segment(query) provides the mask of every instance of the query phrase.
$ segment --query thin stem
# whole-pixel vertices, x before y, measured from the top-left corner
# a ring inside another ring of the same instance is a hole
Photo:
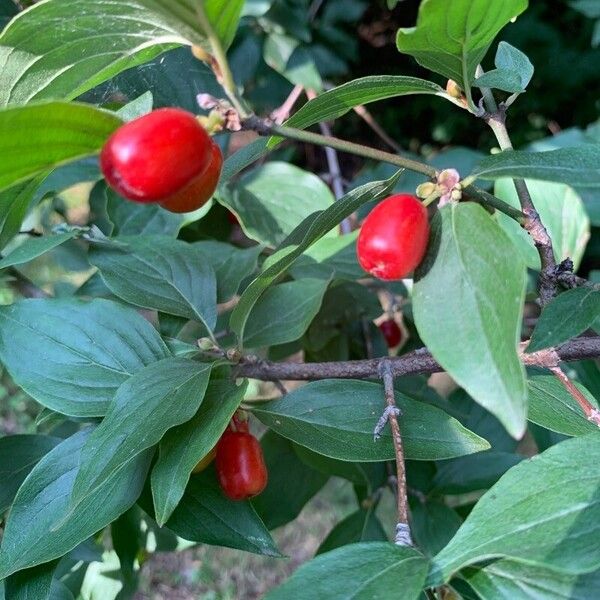
[[[481,202],[481,203],[492,207],[506,214],[521,224],[524,224],[526,217],[524,213],[515,208],[489,193],[488,192],[473,185],[468,185],[463,191],[470,199]]]
[[[10,287],[17,293],[26,298],[48,298],[52,296],[36,285],[24,275],[14,267],[10,267],[6,270],[12,279],[9,282]]]
[[[354,112],[361,117],[374,132],[389,146],[396,152],[400,153],[402,150],[401,146],[392,139],[373,117],[369,111],[362,105],[353,107]]]
[[[492,92],[490,88],[480,88],[484,103],[489,113],[495,113],[498,111],[498,107],[496,101]],[[477,65],[475,74],[477,78],[484,74],[484,72],[481,65]]]
[[[243,128],[255,131],[263,136],[278,135],[282,137],[321,146],[330,147],[336,150],[395,165],[395,166],[423,174],[433,180],[438,176],[436,169],[424,163],[399,155],[383,151],[330,136],[315,133],[282,125],[277,125],[269,121],[253,115],[243,120]],[[514,219],[520,220],[525,216],[513,207],[488,193],[470,184],[465,190],[466,196],[482,203],[494,207]]]
[[[283,384],[280,380],[274,380],[273,382],[275,386],[281,394],[283,396],[287,394],[287,390]]]
[[[336,150],[328,146],[324,147],[329,172],[331,179],[331,184],[336,200],[338,200],[344,196],[344,188],[342,176],[338,158]],[[350,233],[351,229],[350,221],[347,217],[340,224],[341,233],[345,234]],[[331,137],[331,130],[329,126],[326,122],[320,122],[319,127],[323,135],[327,137]],[[307,90],[306,94],[309,100],[315,99],[316,93],[312,90]]]
[[[420,162],[398,155],[365,146],[330,136],[327,136],[285,126],[273,125],[267,135],[279,135],[290,139],[322,146],[327,146],[338,151],[344,152],[361,156],[375,160],[389,163],[401,168],[405,168],[425,175],[433,179],[437,173],[435,168]]]
[[[600,427],[600,410],[593,406],[562,370],[558,365],[549,369],[564,386],[565,388],[576,401],[582,409],[588,420]]]
[[[380,374],[383,381],[385,398],[388,409],[388,418],[391,428],[396,460],[397,500],[397,506],[398,522],[396,532],[396,543],[400,545],[409,546],[413,546],[412,542],[408,520],[408,500],[403,445],[400,429],[397,417],[393,382],[394,378],[389,360],[382,360],[380,367]]]
[[[236,369],[236,376],[268,381],[275,379],[286,381],[306,381],[324,379],[362,379],[379,376],[380,363],[383,359],[389,361],[394,376],[398,376],[433,373],[444,371],[426,348],[421,348],[398,357],[389,357],[378,359],[306,363],[255,361],[248,357],[242,359]],[[600,336],[579,337],[559,346],[554,352],[558,361],[574,361],[600,357]],[[548,352],[544,350],[533,353],[521,353],[520,357],[524,365],[548,367]]]
[[[274,122],[279,124],[288,119],[291,111],[304,89],[302,85],[298,84],[293,88],[288,97],[281,105],[270,114],[271,118]]]
[[[222,85],[229,99],[234,107],[242,118],[246,117],[248,113],[245,108],[242,101],[238,98],[238,91],[227,58],[226,53],[219,38],[214,31],[206,15],[202,1],[197,4],[197,14],[199,22],[211,46],[213,55],[218,67],[219,72],[215,74]]]
[[[542,306],[546,305],[557,293],[556,281],[553,275],[556,265],[553,248],[552,241],[536,210],[524,179],[514,179],[513,181],[525,218],[523,226],[533,240],[540,257],[541,265],[539,292]],[[487,117],[487,122],[494,133],[501,149],[509,152],[513,147],[505,123],[505,112],[501,110]]]

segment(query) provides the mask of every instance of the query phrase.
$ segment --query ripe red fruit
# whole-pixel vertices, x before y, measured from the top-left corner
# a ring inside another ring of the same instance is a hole
[[[161,201],[167,199],[191,184],[197,177],[201,176],[210,164],[212,140],[192,113],[176,108],[163,108],[155,111],[127,123],[114,132],[103,147],[100,157],[100,165],[103,174],[110,186],[127,199],[144,203]]]
[[[429,223],[426,209],[416,197],[408,194],[398,194],[389,197],[378,204],[367,216],[361,228],[357,242],[357,252],[358,260],[362,268],[376,277],[385,280],[396,280],[404,277],[413,270],[421,261],[425,252],[429,235]]]
[[[232,500],[241,500],[253,497],[261,493],[267,485],[267,471],[261,447],[257,439],[250,433],[243,431],[232,431],[228,429],[224,432],[216,446],[216,469],[219,482],[224,494]]]
[[[213,195],[218,183],[223,162],[223,158],[219,146],[215,142],[211,141],[211,156],[209,164],[203,173],[192,180],[188,185],[165,200],[160,202],[161,206],[172,212],[179,213],[183,213],[196,210],[205,204]]]
[[[382,322],[379,327],[384,337],[389,348],[396,347],[400,342],[402,337],[402,333],[397,323],[393,319],[389,319]]]

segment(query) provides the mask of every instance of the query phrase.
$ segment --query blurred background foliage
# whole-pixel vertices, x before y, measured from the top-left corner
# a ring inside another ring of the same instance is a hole
[[[247,0],[243,20],[229,54],[235,78],[255,112],[266,116],[282,105],[296,84],[318,92],[362,76],[382,74],[411,75],[443,82],[397,51],[395,41],[397,28],[413,26],[420,0]],[[536,0],[518,20],[503,30],[499,37],[526,53],[536,69],[528,89],[509,110],[508,125],[515,147],[540,149],[600,140],[598,74],[600,59],[600,0]],[[315,552],[332,525],[355,510],[351,483],[336,478],[305,507],[298,521],[278,530],[275,536],[282,550],[291,553],[294,559],[275,568],[273,562],[228,550],[203,547],[181,555],[156,555],[144,571],[139,598],[234,598],[241,587],[247,592],[244,598],[257,598]],[[489,129],[471,115],[431,96],[408,96],[368,105],[369,112],[397,148],[425,157],[438,167],[453,166],[464,170],[496,144]],[[197,93],[223,94],[209,69],[194,58],[188,48],[178,48],[126,72],[82,97],[85,101],[116,107],[151,91],[155,107],[175,105],[197,112]],[[72,295],[89,277],[90,269],[80,244],[72,240],[20,269],[43,288],[51,283],[54,295]],[[328,305],[335,308],[336,326],[349,334],[336,337],[331,344],[318,346],[310,329],[303,341],[307,360],[362,358],[363,347],[356,351],[351,342],[342,348],[335,343],[361,338],[361,318],[374,318],[382,311],[377,301],[372,308],[364,298],[357,302],[366,313],[348,315],[340,311],[341,299],[331,292],[325,301],[321,321]],[[0,435],[32,432],[51,428],[49,417],[2,373],[0,379]],[[84,183],[58,195],[50,194],[23,226],[49,230],[68,216],[69,223],[87,224],[89,185]],[[194,240],[207,237],[230,241],[235,230],[224,207],[215,202],[206,217],[181,229],[180,238]],[[351,112],[331,125],[334,135],[387,150],[392,148],[357,113]],[[583,198],[594,226],[579,271],[597,281],[600,274],[600,198],[587,194]],[[327,174],[324,149],[286,142],[271,157],[296,164],[315,174]],[[389,176],[394,169],[387,165],[374,165],[352,156],[339,155],[342,172],[347,188]],[[0,0],[0,28],[8,22],[16,6],[9,0]],[[411,336],[405,351],[420,344],[408,308],[404,315]],[[0,280],[0,304],[12,302],[13,292]],[[404,189],[413,190],[419,179],[407,173],[400,182]],[[353,298],[360,285],[347,283],[341,296]],[[98,172],[95,159],[87,163],[92,181]],[[377,353],[386,352],[373,325]],[[492,67],[495,44],[483,67]],[[281,348],[273,347],[273,359],[286,355]],[[101,279],[92,277],[86,285],[102,285]],[[218,142],[235,144],[221,135]],[[294,108],[307,100],[302,94]]]

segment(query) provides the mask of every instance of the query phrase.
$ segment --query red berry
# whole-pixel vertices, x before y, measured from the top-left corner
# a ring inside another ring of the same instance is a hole
[[[233,431],[244,432],[248,433],[249,429],[248,413],[242,410],[239,410],[234,413],[229,428]]]
[[[160,203],[164,208],[172,212],[179,213],[190,212],[196,210],[205,204],[213,195],[218,183],[223,162],[222,153],[217,143],[211,141],[211,158],[207,168],[199,175],[195,178],[185,187]]]
[[[253,497],[261,493],[267,485],[267,471],[261,447],[258,441],[252,434],[242,431],[235,432],[228,429],[224,432],[216,446],[216,469],[219,482],[224,494],[232,500],[241,500]]]
[[[401,341],[402,333],[397,323],[393,319],[389,319],[382,322],[379,327],[386,341],[389,348],[393,348],[397,346]]]
[[[367,216],[361,228],[357,242],[357,252],[358,260],[363,269],[379,279],[388,280],[401,279],[415,269],[421,261],[425,252],[429,235],[429,227],[427,211],[421,202],[414,196],[406,194],[398,194],[381,201]]]
[[[192,183],[194,179],[203,173],[209,165],[211,158],[211,139],[192,113],[176,108],[165,108],[151,112],[120,127],[108,140],[101,151],[100,164],[103,174],[110,186],[127,199],[143,203],[156,202],[167,199]]]

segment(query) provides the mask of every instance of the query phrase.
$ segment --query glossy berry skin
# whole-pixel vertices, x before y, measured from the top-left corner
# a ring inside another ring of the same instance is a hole
[[[208,168],[211,158],[211,147],[213,142],[192,113],[176,108],[163,108],[155,111],[127,123],[114,132],[104,146],[100,155],[100,164],[102,172],[108,184],[124,198],[141,203],[157,202],[167,199],[188,186]]]
[[[357,242],[357,254],[359,263],[364,270],[381,280],[397,280],[403,278],[416,268],[423,258],[429,238],[429,225],[427,211],[421,202],[414,196],[406,194],[398,194],[389,197],[378,204],[367,216],[361,228]]]
[[[401,331],[397,323],[393,319],[389,319],[383,322],[378,326],[383,335],[389,348],[393,348],[397,346],[401,342],[402,335]]]
[[[267,485],[267,471],[261,447],[257,439],[251,434],[247,432],[226,430],[216,445],[216,469],[219,482],[224,494],[232,500],[243,500],[260,494]]]
[[[219,180],[223,162],[223,157],[220,148],[215,142],[211,141],[210,156],[211,156],[209,164],[203,173],[194,179],[186,186],[168,198],[160,202],[161,206],[171,212],[182,213],[193,211],[201,207],[213,196]]]

